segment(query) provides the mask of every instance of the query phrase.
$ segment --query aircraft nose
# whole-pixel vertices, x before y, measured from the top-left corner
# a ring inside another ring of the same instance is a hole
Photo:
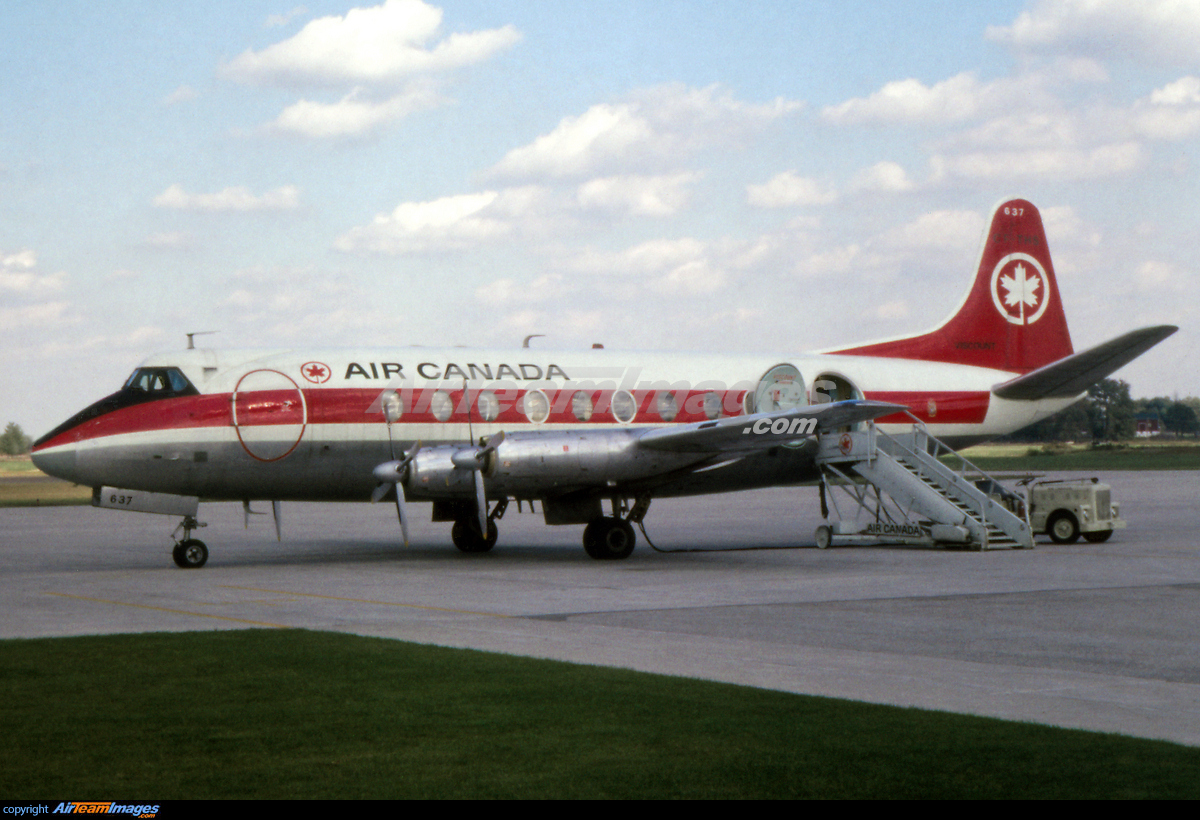
[[[62,445],[56,447],[44,449],[39,451],[35,450],[32,454],[33,465],[43,472],[54,477],[74,482],[76,471],[76,447],[72,445]]]

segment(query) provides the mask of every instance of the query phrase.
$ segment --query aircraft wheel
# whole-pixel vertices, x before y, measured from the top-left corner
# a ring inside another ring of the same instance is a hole
[[[498,538],[498,529],[493,521],[488,520],[487,537],[483,538],[478,531],[476,522],[460,519],[454,522],[451,532],[452,541],[459,550],[466,553],[481,553],[489,551],[493,548]]]
[[[1111,530],[1104,530],[1106,531],[1101,531],[1082,533],[1085,540],[1091,543],[1102,543],[1108,541],[1114,531]]]
[[[173,551],[173,559],[178,568],[189,569],[204,567],[208,559],[208,551],[206,546],[202,541],[195,539],[188,539],[176,545]]]
[[[818,549],[826,549],[832,544],[832,528],[827,525],[822,525],[816,528],[815,535],[816,545]]]
[[[1052,515],[1047,524],[1047,531],[1052,541],[1061,544],[1073,543],[1078,540],[1080,533],[1078,524],[1074,516],[1067,512],[1059,512]]]
[[[606,517],[595,520],[588,524],[584,531],[583,542],[585,550],[590,557],[598,560],[627,558],[632,552],[636,544],[636,538],[632,526],[626,521],[610,517]]]

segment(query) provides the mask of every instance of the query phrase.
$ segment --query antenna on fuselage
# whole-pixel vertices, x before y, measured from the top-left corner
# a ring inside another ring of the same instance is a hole
[[[198,335],[211,335],[216,333],[219,331],[203,331],[201,332],[191,332],[186,334],[188,342],[187,349],[190,350],[195,349],[194,342],[194,337]]]
[[[523,341],[522,348],[530,348],[530,340],[534,338],[544,337],[546,334],[530,334],[525,337]]]

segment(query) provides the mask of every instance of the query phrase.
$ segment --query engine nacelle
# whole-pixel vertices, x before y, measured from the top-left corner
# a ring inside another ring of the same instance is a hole
[[[594,431],[578,430],[509,434],[481,465],[489,497],[511,496],[537,498],[569,492],[577,487],[609,484],[616,487],[622,483],[656,475],[703,460],[703,454],[658,451],[636,446],[636,429],[623,428]],[[473,456],[479,448],[464,445],[442,445],[420,449],[410,467],[405,486],[410,498],[435,499],[471,497],[474,493]]]
[[[462,454],[474,452],[475,448],[468,445],[439,445],[420,449],[409,466],[404,486],[410,498],[429,498],[438,499],[454,497],[474,497],[474,470],[458,466],[455,461],[463,462]]]

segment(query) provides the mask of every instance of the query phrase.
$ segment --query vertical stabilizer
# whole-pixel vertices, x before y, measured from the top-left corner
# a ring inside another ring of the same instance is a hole
[[[920,335],[885,341],[829,352],[966,364],[1024,373],[1074,353],[1039,211],[1030,202],[1016,198],[1000,203],[994,210],[981,253],[977,274],[965,299],[956,312],[937,329]]]

